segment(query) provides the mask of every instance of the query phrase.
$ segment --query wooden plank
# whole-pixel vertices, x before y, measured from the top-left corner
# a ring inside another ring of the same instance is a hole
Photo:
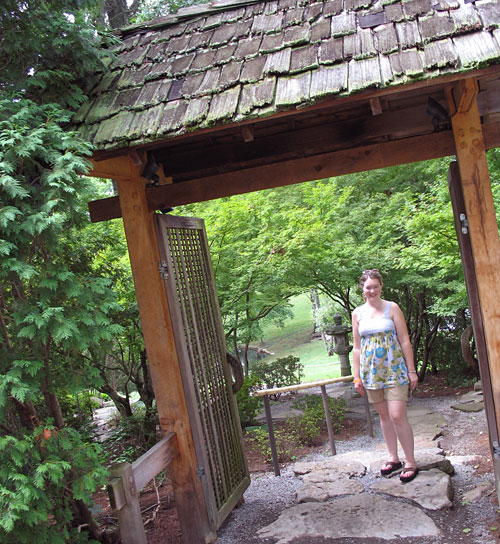
[[[457,108],[452,118],[452,125],[468,223],[479,296],[480,309],[484,328],[494,399],[500,399],[500,312],[498,303],[500,279],[500,241],[486,157],[480,117],[476,100],[477,84],[472,80],[465,80],[453,95],[459,97],[460,103],[450,104],[450,109]],[[500,402],[495,402],[495,409],[497,428],[500,422]],[[470,107],[465,110],[466,104]]]
[[[315,387],[319,387],[334,383],[344,382],[348,382],[353,380],[353,375],[329,379],[320,380],[313,382],[306,382],[289,386],[281,387],[279,388],[257,390],[252,395],[257,397],[264,396],[281,393],[301,390]]]
[[[469,231],[468,227],[464,226],[461,216],[466,214],[465,204],[457,161],[453,161],[450,165],[448,173],[448,183],[454,215],[455,228],[457,235],[468,296],[468,300],[474,334],[474,342],[478,360],[485,405],[492,455],[494,455],[493,445],[499,442],[498,428],[497,427],[489,364],[481,312],[480,302]],[[495,467],[497,478],[500,474]]]
[[[92,164],[92,169],[89,174],[90,176],[116,180],[123,179],[130,179],[132,171],[135,176],[141,177],[143,168],[146,163],[146,152],[143,151],[139,152],[133,150],[118,157],[115,157],[100,161],[96,160],[91,160]],[[161,164],[157,173],[159,180],[159,184],[165,184],[172,183],[172,177],[166,177]]]
[[[120,480],[120,484],[115,483],[117,494],[120,498],[121,507],[116,510],[118,519],[122,544],[147,544],[147,541],[142,518],[139,500],[139,494],[135,482],[131,463],[125,462],[114,466],[110,471],[111,477],[114,479]]]
[[[426,113],[426,102],[417,106],[409,107],[403,110],[382,112],[381,108],[378,116],[372,108],[367,107],[361,112],[356,112],[349,120],[339,119],[335,116],[325,117],[323,123],[300,129],[292,129],[284,127],[276,134],[262,135],[243,146],[240,141],[211,145],[206,143],[195,149],[174,147],[166,147],[156,153],[158,160],[168,165],[168,172],[176,182],[257,166],[326,153],[373,143],[381,140],[411,137],[434,132],[431,116]]]
[[[449,156],[456,152],[451,132],[444,131],[423,136],[392,142],[364,146],[356,150],[340,151],[303,159],[296,159],[272,165],[247,169],[240,172],[234,172],[172,184],[167,187],[160,187],[149,190],[148,201],[152,210],[251,192],[286,185],[391,166]],[[117,218],[122,216],[118,196],[89,202],[91,222],[97,222]],[[487,149],[500,146],[500,128],[498,124],[484,126],[484,136]],[[142,178],[137,178],[138,184]]]
[[[140,168],[135,167],[130,170],[129,180],[124,176],[118,183],[119,195],[138,305],[160,422],[163,433],[173,432],[177,434],[178,454],[172,460],[170,473],[173,485],[176,504],[183,538],[185,543],[202,544],[215,536],[210,531],[206,506],[202,486],[196,472],[198,465],[188,414],[173,332],[170,311],[166,295],[164,283],[158,272],[159,254],[153,214],[148,210],[144,182],[138,183]]]
[[[132,464],[137,490],[141,490],[154,478],[162,471],[169,466],[177,451],[176,435],[169,431],[161,440]]]

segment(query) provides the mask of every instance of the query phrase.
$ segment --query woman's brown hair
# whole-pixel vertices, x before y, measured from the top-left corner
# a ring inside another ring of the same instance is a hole
[[[381,285],[383,285],[383,281],[382,276],[378,269],[369,269],[363,271],[361,276],[360,279],[360,286],[362,290],[364,285],[364,284],[368,278],[375,279],[379,281]]]

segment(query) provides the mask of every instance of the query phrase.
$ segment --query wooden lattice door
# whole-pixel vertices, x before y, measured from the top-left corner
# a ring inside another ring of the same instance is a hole
[[[157,225],[161,259],[160,270],[165,280],[168,300],[172,317],[176,345],[198,462],[198,473],[203,485],[211,525],[214,530],[218,528],[240,499],[250,482],[235,396],[232,390],[232,375],[226,359],[226,345],[205,229],[203,219],[165,215],[157,215]]]

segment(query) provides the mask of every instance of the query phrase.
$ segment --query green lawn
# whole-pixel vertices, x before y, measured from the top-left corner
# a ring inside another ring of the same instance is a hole
[[[328,356],[322,339],[311,339],[314,325],[311,308],[311,302],[306,294],[295,297],[291,300],[294,315],[292,319],[287,320],[282,328],[272,324],[264,328],[263,341],[259,345],[264,347],[274,354],[265,359],[270,362],[275,359],[292,355],[299,357],[300,361],[304,366],[304,377],[301,381],[306,382],[338,377],[340,376],[340,366],[336,355]]]

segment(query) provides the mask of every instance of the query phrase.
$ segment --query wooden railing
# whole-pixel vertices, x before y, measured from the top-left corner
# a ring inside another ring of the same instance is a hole
[[[331,415],[328,403],[328,396],[326,390],[326,385],[342,382],[349,382],[353,380],[353,375],[298,384],[295,385],[271,389],[265,389],[254,392],[252,396],[263,397],[271,450],[275,475],[280,477],[280,471],[272,418],[269,399],[270,395],[307,389],[316,387],[320,387],[323,401],[323,405],[332,455],[336,455],[336,451],[333,428],[331,420]],[[370,436],[373,437],[373,427],[371,419],[370,410],[366,395],[364,395],[366,414],[369,432]]]
[[[146,536],[142,519],[139,500],[139,493],[146,485],[169,465],[177,451],[177,439],[175,433],[169,432],[164,438],[133,463],[126,462],[112,465],[107,488],[111,506],[116,512],[118,519],[122,544],[147,544]]]

